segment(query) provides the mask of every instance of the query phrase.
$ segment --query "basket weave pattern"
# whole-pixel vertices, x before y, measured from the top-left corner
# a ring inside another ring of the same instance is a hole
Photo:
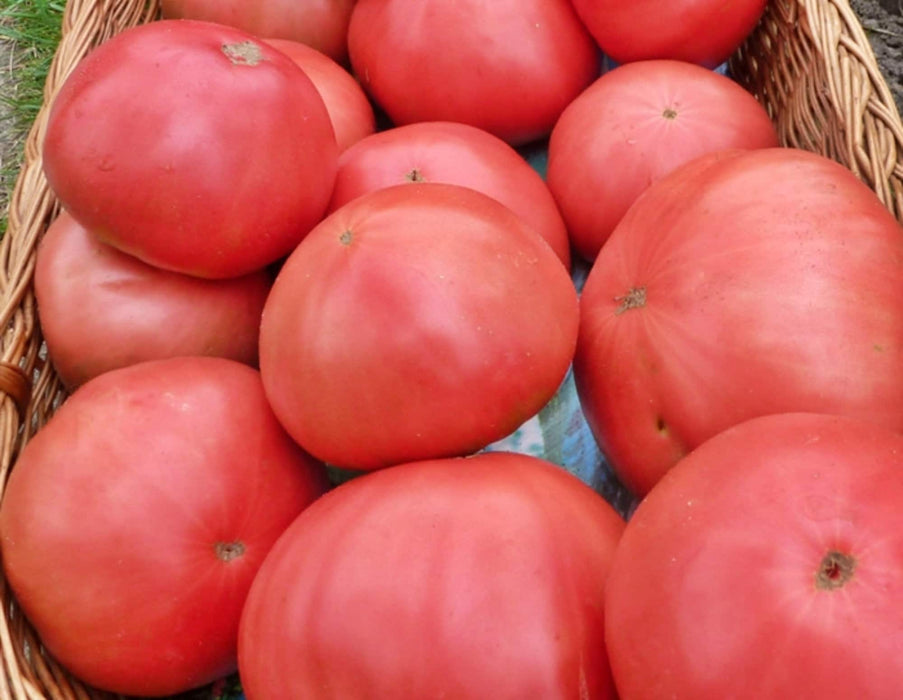
[[[782,144],[824,154],[844,164],[869,185],[899,220],[903,220],[903,127],[891,94],[877,64],[864,31],[847,0],[772,0],[756,31],[730,61],[731,75],[763,103],[777,125]],[[122,30],[158,17],[159,0],[68,0],[63,20],[63,33],[45,86],[44,105],[28,135],[22,167],[10,203],[8,232],[0,244],[0,288],[4,330],[0,363],[0,489],[25,442],[44,424],[66,395],[44,353],[32,286],[36,246],[59,207],[42,174],[40,149],[53,96],[78,61],[98,44]],[[0,620],[0,653],[4,669],[0,677],[0,700],[97,700],[114,697],[82,686],[42,653],[40,643],[20,613],[4,579],[0,578],[0,595],[5,613]]]

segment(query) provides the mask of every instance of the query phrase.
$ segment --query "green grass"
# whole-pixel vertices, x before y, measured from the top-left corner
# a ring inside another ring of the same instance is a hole
[[[4,62],[0,69],[9,78],[0,90],[0,132],[5,137],[0,140],[4,149],[0,156],[0,234],[6,229],[6,206],[21,164],[24,139],[43,103],[43,87],[52,57],[60,37],[61,20],[65,2],[58,0],[0,0],[0,40],[12,53],[3,52]]]

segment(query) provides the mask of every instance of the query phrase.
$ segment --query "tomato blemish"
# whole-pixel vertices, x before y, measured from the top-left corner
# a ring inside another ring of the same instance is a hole
[[[222,45],[221,50],[234,65],[244,65],[253,66],[258,64],[264,60],[260,45],[250,40],[246,40],[238,43]]]

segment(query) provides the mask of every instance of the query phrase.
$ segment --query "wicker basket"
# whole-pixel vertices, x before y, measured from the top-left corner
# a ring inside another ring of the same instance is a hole
[[[903,124],[862,27],[846,0],[772,0],[757,30],[729,62],[732,76],[760,99],[776,122],[783,144],[819,152],[847,166],[868,184],[899,220],[903,220]],[[61,38],[46,85],[45,102],[26,141],[24,161],[10,203],[8,232],[0,244],[2,309],[4,329],[0,375],[0,480],[3,485],[23,444],[42,426],[67,395],[43,353],[32,288],[35,249],[40,237],[59,210],[41,171],[40,147],[47,119],[47,106],[73,66],[93,47],[127,27],[154,19],[158,12],[158,0],[68,0]],[[75,681],[42,652],[41,645],[19,611],[4,581],[0,579],[4,615],[0,624],[0,651],[4,668],[0,678],[0,700],[109,698]]]

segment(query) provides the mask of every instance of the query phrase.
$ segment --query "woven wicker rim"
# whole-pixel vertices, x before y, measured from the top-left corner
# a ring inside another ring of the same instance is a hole
[[[846,0],[771,0],[756,31],[730,61],[731,74],[763,103],[776,124],[782,144],[821,153],[847,166],[871,187],[899,221],[903,218],[903,124],[861,24]],[[26,140],[23,164],[10,201],[8,232],[0,244],[3,332],[0,374],[0,485],[4,484],[22,446],[42,426],[67,395],[44,355],[32,287],[35,252],[38,241],[58,211],[58,204],[42,174],[40,149],[51,103],[56,92],[78,61],[98,44],[126,28],[158,17],[159,0],[69,0],[64,14],[62,36],[45,87],[44,104]],[[0,579],[0,592],[5,613],[0,624],[0,654],[4,668],[0,678],[0,700],[87,700],[113,697],[83,686],[42,653],[40,643],[19,611],[4,579]]]

